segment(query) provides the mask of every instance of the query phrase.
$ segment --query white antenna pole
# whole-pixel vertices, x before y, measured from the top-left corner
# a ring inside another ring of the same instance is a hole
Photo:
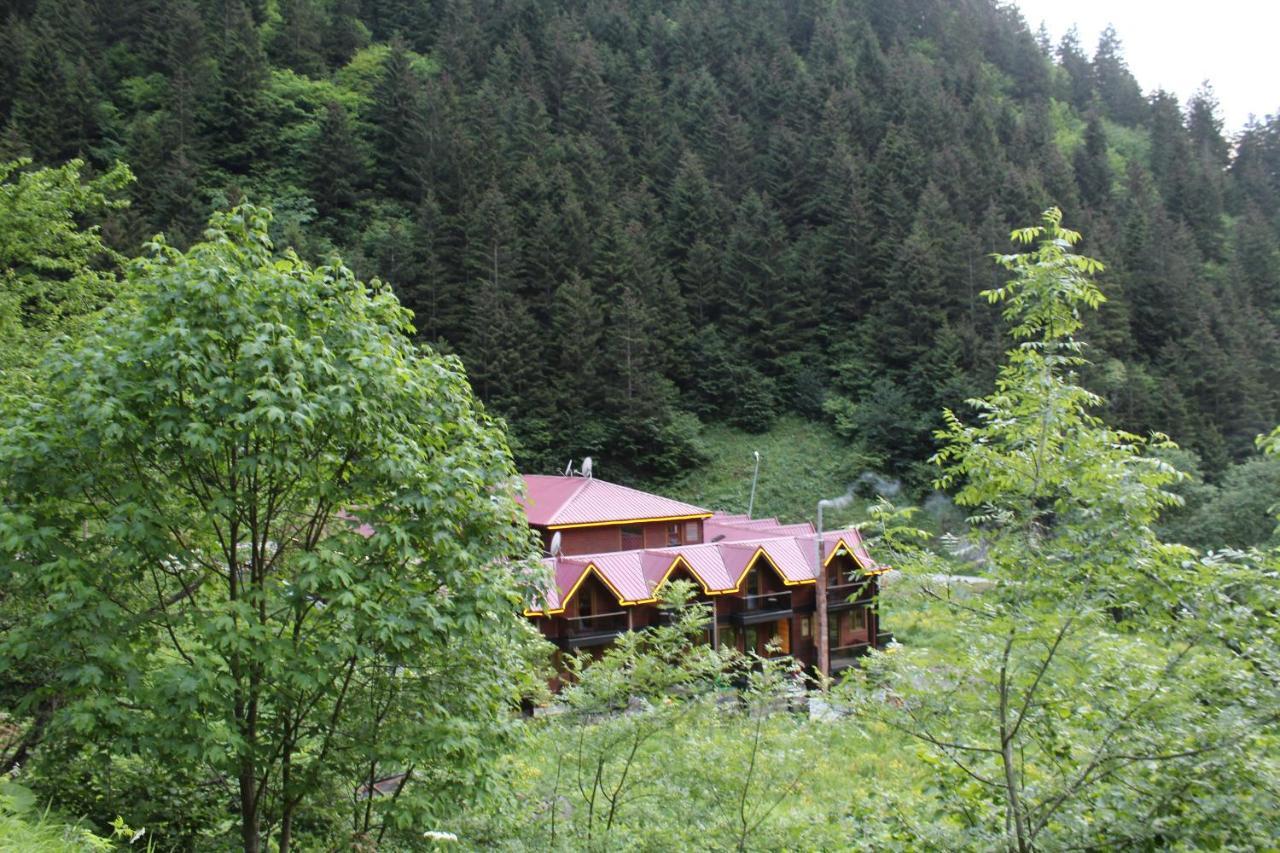
[[[752,519],[753,513],[754,501],[755,497],[760,465],[760,461],[761,457],[759,451],[753,451],[755,462],[755,466],[750,495],[748,511],[748,519]]]
[[[572,476],[573,472],[573,462],[571,458],[567,465],[563,476]]]

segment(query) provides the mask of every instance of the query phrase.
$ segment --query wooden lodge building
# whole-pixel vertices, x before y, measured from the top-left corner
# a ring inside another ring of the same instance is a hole
[[[525,509],[530,526],[541,532],[549,555],[544,560],[555,580],[543,599],[525,611],[545,636],[565,651],[606,646],[622,633],[656,624],[663,618],[658,604],[661,585],[674,578],[692,581],[714,614],[706,639],[713,645],[766,654],[770,641],[808,667],[834,674],[851,665],[859,655],[886,642],[889,635],[880,631],[877,603],[879,575],[888,570],[871,559],[856,528],[847,528],[823,533],[820,570],[814,526],[725,514],[585,476],[526,476]],[[826,586],[829,661],[820,663],[815,599],[819,578]],[[550,555],[553,539],[558,532],[558,552]]]

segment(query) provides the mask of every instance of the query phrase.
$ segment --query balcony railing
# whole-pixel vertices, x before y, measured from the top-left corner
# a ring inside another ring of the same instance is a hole
[[[829,663],[832,674],[837,673],[854,665],[860,657],[865,656],[871,649],[871,643],[863,641],[849,645],[833,648],[829,652]]]
[[[791,592],[785,592],[774,592],[744,596],[744,609],[748,611],[766,610],[771,611],[792,609]]]
[[[563,644],[569,648],[576,648],[595,645],[602,645],[609,642],[628,629],[627,611],[612,612],[565,618],[565,628],[563,634]]]
[[[788,591],[744,596],[741,600],[743,609],[732,614],[731,620],[740,625],[747,625],[773,621],[792,615],[792,594]]]

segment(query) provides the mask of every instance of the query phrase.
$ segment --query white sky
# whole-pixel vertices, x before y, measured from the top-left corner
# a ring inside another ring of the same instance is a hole
[[[1280,2],[1276,0],[1214,0],[1208,3],[1185,0],[1013,0],[1034,33],[1044,21],[1054,45],[1074,23],[1078,28],[1081,47],[1092,58],[1100,33],[1109,23],[1116,28],[1128,66],[1148,95],[1158,87],[1175,93],[1183,105],[1204,79],[1210,81],[1220,103],[1220,113],[1227,135],[1240,130],[1251,113],[1259,117],[1280,113]]]

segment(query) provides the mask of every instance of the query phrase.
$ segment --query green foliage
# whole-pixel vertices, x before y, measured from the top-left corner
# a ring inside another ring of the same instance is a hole
[[[276,210],[273,238],[313,260],[341,254],[361,277],[388,280],[427,340],[461,356],[483,400],[510,423],[518,463],[527,470],[559,470],[565,456],[597,455],[630,480],[668,476],[695,459],[689,416],[760,432],[785,413],[836,423],[890,474],[923,488],[939,413],[987,386],[1000,357],[998,322],[981,308],[980,292],[996,283],[986,259],[1012,226],[1054,202],[1085,222],[1108,259],[1109,307],[1090,341],[1133,380],[1103,411],[1116,426],[1139,433],[1157,426],[1200,455],[1210,480],[1247,456],[1257,426],[1280,420],[1275,263],[1280,188],[1275,176],[1276,121],[1245,129],[1234,157],[1210,90],[1181,106],[1165,93],[1147,102],[1124,61],[1119,34],[1072,34],[1055,52],[1001,3],[922,0],[910,15],[854,1],[793,6],[772,1],[751,17],[727,0],[676,8],[654,0],[628,0],[603,12],[554,0],[447,6],[402,0],[182,0],[159,4],[128,0],[107,10],[76,0],[18,3],[0,40],[0,158],[25,155],[51,165],[76,155],[101,172],[123,159],[138,173],[130,210],[105,216],[106,242],[130,252],[159,230],[180,248],[198,239],[209,211],[249,200]],[[575,327],[554,294],[575,275],[601,304]],[[599,342],[590,374],[566,370],[558,342],[573,332]],[[500,288],[472,299],[492,263],[495,246]],[[505,217],[497,246],[480,226],[496,210]]]
[[[1267,456],[1259,456],[1229,467],[1216,484],[1194,482],[1185,491],[1186,508],[1166,518],[1161,529],[1168,538],[1205,550],[1224,547],[1242,549],[1257,546],[1280,546],[1275,521],[1275,508],[1280,505],[1280,460]]]
[[[1233,715],[1273,700],[1275,552],[1252,547],[1196,559],[1152,533],[1171,490],[1187,497],[1188,541],[1207,549],[1255,544],[1272,463],[1250,460],[1256,430],[1279,419],[1280,118],[1254,121],[1229,143],[1209,90],[1182,106],[1167,92],[1144,99],[1110,30],[1090,58],[1074,32],[1054,51],[1007,6],[988,2],[761,4],[745,17],[735,3],[580,5],[544,0],[477,5],[305,0],[95,4],[42,0],[15,4],[0,35],[0,158],[32,157],[51,171],[5,166],[0,184],[0,366],[32,387],[6,406],[4,506],[0,632],[9,651],[0,702],[19,713],[5,763],[24,756],[34,785],[105,828],[117,813],[187,846],[208,846],[234,811],[235,761],[263,756],[236,727],[230,659],[245,652],[218,617],[264,605],[274,620],[308,594],[336,618],[298,642],[245,630],[274,661],[262,743],[302,743],[287,786],[277,759],[266,760],[265,834],[295,795],[346,804],[369,773],[410,768],[407,738],[422,745],[402,793],[344,814],[307,806],[296,829],[309,845],[337,845],[387,832],[409,847],[465,798],[501,802],[489,774],[501,704],[516,691],[499,673],[522,668],[512,577],[487,572],[473,600],[460,592],[504,538],[487,537],[465,564],[449,544],[474,531],[458,519],[506,514],[505,491],[486,515],[479,494],[509,474],[503,444],[454,378],[458,362],[425,356],[450,414],[386,423],[376,411],[423,362],[400,340],[405,316],[378,308],[382,362],[357,360],[359,386],[329,383],[311,356],[340,336],[354,276],[265,250],[259,227],[199,244],[200,272],[173,253],[199,240],[209,211],[249,198],[277,209],[268,234],[311,259],[342,253],[361,277],[388,280],[425,339],[461,356],[487,405],[511,422],[511,447],[526,470],[560,470],[567,456],[595,455],[617,480],[664,482],[696,502],[745,510],[754,447],[765,455],[757,512],[796,520],[872,466],[923,486],[932,431],[943,430],[942,478],[978,516],[962,567],[914,546],[906,521],[872,510],[880,547],[915,574],[985,573],[1000,583],[979,599],[930,582],[936,596],[897,604],[920,678],[896,683],[939,714],[957,671],[997,693],[1059,697],[1078,681],[1095,700],[1062,723],[1033,703],[1026,802],[1071,793],[1042,837],[1102,846],[1255,846],[1272,826],[1270,729],[1236,747],[1121,767],[1083,794],[1046,766],[1080,767],[1136,690],[1176,682],[1119,741],[1231,743]],[[733,846],[734,811],[715,792],[739,789],[753,742],[785,781],[793,761],[810,766],[839,796],[786,798],[753,832],[763,847],[1007,847],[998,795],[940,770],[949,759],[930,743],[878,771],[876,744],[902,745],[876,710],[855,725],[813,730],[786,716],[677,716],[639,752],[643,773],[669,786],[624,803],[609,842]],[[242,492],[168,475],[215,467],[212,448],[246,430],[271,445],[235,462],[261,476],[299,476],[310,503],[380,514],[414,452],[453,465],[419,436],[480,432],[489,455],[458,465],[466,487],[431,493],[436,527],[403,504],[372,520],[380,540],[357,542],[336,521],[232,600],[226,580],[185,591],[197,557],[229,552],[217,536]],[[434,689],[360,669],[340,758],[320,764],[316,730],[289,732],[290,710],[348,650],[385,662],[426,649]],[[1025,238],[1057,236],[1013,264],[1016,279],[1003,289],[984,257],[1052,199],[1089,226],[1092,253],[1109,258],[1100,322],[1078,326],[1100,297],[1058,220]],[[546,804],[527,778],[563,731],[538,725],[505,764],[522,799],[475,841],[541,847]],[[424,596],[453,646],[380,610],[395,578],[422,592],[429,572],[462,610],[462,633]],[[1000,359],[1001,320],[982,308],[983,291],[1004,304],[1022,341],[971,416],[960,401],[989,386]],[[1210,485],[1175,482],[1157,428],[1197,452]],[[963,695],[954,733],[990,745],[979,698]],[[161,229],[170,239],[121,283],[119,260]],[[347,446],[363,448],[357,480],[318,485]],[[446,555],[373,576],[397,551]],[[31,377],[52,337],[56,384]],[[1080,609],[1053,655],[1047,651],[1067,619],[1049,600]],[[192,307],[132,291],[162,283]],[[994,678],[1012,625],[1011,679]],[[319,456],[277,452],[305,434]],[[190,684],[188,656],[220,674]],[[125,320],[145,308],[158,342]],[[72,611],[69,633],[36,633]],[[256,350],[239,369],[229,340]],[[1181,659],[1192,626],[1212,626]],[[841,755],[871,782],[851,786]],[[1024,677],[1052,656],[1046,683]],[[1086,336],[1101,368],[1080,361]],[[106,328],[96,315],[120,291]]]
[[[12,782],[2,782],[0,786],[0,850],[25,851],[29,853],[78,853],[113,849],[112,843],[106,838],[100,837],[77,825],[61,822],[46,811],[42,812],[37,808],[35,796],[27,789]]]
[[[1057,570],[1035,560],[1019,566],[1022,548],[1098,550],[1100,571],[1117,559],[1151,560],[1162,553],[1149,528],[1161,509],[1178,501],[1166,488],[1179,479],[1179,472],[1143,451],[1147,443],[1135,435],[1111,429],[1089,412],[1102,401],[1077,383],[1076,370],[1085,364],[1080,343],[1073,336],[1082,326],[1081,308],[1097,308],[1105,299],[1089,275],[1102,269],[1100,262],[1071,252],[1080,235],[1061,226],[1061,213],[1054,208],[1044,214],[1045,225],[1013,231],[1013,239],[1023,245],[1036,241],[1034,251],[997,258],[1016,275],[1007,284],[984,293],[991,302],[1002,302],[1012,336],[1021,341],[997,376],[995,395],[969,402],[979,415],[975,425],[964,424],[953,412],[945,412],[947,425],[937,436],[943,445],[934,458],[941,469],[938,488],[954,488],[957,504],[978,509],[991,526],[994,548],[1010,543],[1009,580],[1029,581],[1048,569],[1048,584],[1058,583]],[[1121,577],[1100,574],[1089,581],[1102,593]],[[1083,560],[1072,574],[1088,578],[1091,564]],[[1168,443],[1156,435],[1151,442],[1156,448]]]
[[[563,705],[526,726],[524,738],[508,758],[505,795],[480,801],[445,827],[456,830],[464,844],[512,850],[786,849],[872,848],[904,830],[899,806],[919,801],[925,779],[901,737],[885,727],[847,718],[810,723],[795,663],[786,658],[743,657],[732,651],[717,653],[704,644],[705,607],[691,603],[692,586],[679,581],[669,586],[670,623],[625,636],[595,661],[585,654],[570,658],[571,684],[562,694]]]
[[[1082,327],[1081,308],[1101,305],[1102,295],[1088,276],[1102,266],[1071,251],[1080,236],[1062,227],[1059,211],[1049,210],[1041,226],[1012,233],[1031,252],[998,258],[1015,278],[986,295],[1001,303],[1018,347],[1009,351],[992,395],[971,402],[978,415],[972,426],[950,413],[938,455],[939,484],[956,488],[956,501],[977,510],[972,545],[992,586],[983,589],[953,574],[887,506],[878,512],[882,541],[918,595],[947,611],[946,630],[964,640],[881,655],[846,688],[849,699],[925,745],[944,791],[945,810],[968,825],[962,846],[1024,850],[1084,846],[1255,846],[1274,833],[1274,795],[1243,792],[1273,790],[1276,766],[1267,756],[1277,731],[1268,698],[1275,695],[1273,650],[1253,637],[1274,635],[1278,588],[1262,554],[1194,563],[1186,549],[1161,543],[1152,530],[1159,512],[1175,500],[1167,489],[1180,477],[1170,465],[1148,454],[1140,438],[1113,430],[1088,412],[1099,400],[1073,381],[1083,361],[1074,333]]]
[[[245,850],[257,850],[267,835],[284,850],[294,837],[312,844],[381,835],[385,826],[418,822],[485,782],[484,766],[500,741],[532,649],[511,558],[532,550],[513,495],[514,471],[501,433],[473,398],[458,364],[408,344],[408,316],[385,286],[367,287],[339,264],[315,268],[271,246],[268,214],[247,205],[212,218],[205,240],[183,253],[158,240],[127,272],[131,298],[112,305],[89,335],[53,348],[43,370],[39,394],[5,403],[0,448],[6,502],[0,514],[0,567],[11,602],[41,600],[40,612],[7,627],[0,650],[7,670],[38,665],[49,677],[23,697],[18,709],[37,714],[50,700],[58,710],[47,723],[51,751],[91,742],[113,756],[133,756],[185,779],[208,778],[238,823]],[[436,796],[358,802],[345,822],[337,803],[350,803],[357,788],[396,773],[410,773]],[[88,785],[108,784],[107,766],[90,767]]]
[[[107,173],[87,180],[80,177],[84,163],[77,160],[55,169],[28,169],[29,160],[0,163],[0,370],[9,380],[33,364],[48,341],[63,334],[78,335],[89,317],[108,303],[118,289],[116,273],[123,258],[104,244],[99,227],[86,222],[99,221],[106,212],[126,206],[119,193],[133,180],[128,168],[119,164]]]

